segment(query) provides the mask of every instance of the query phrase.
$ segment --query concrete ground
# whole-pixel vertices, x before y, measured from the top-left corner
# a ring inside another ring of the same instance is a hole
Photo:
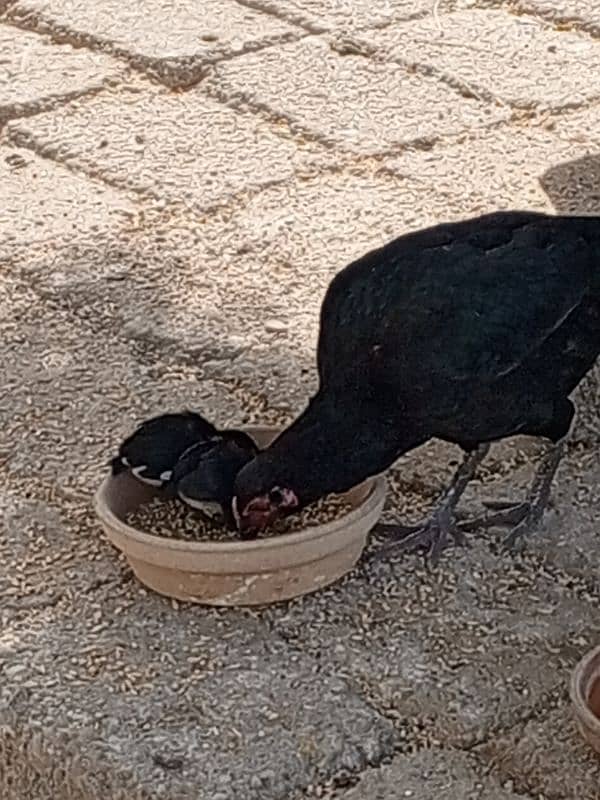
[[[144,591],[100,532],[89,505],[116,442],[144,417],[186,404],[222,423],[255,420],[285,423],[301,408],[315,386],[314,350],[320,301],[331,276],[354,257],[404,231],[492,209],[513,207],[600,213],[600,14],[595,0],[517,0],[513,3],[414,0],[210,0],[169,3],[164,0],[0,0],[0,508],[0,796],[9,800],[294,800],[323,797],[348,800],[600,798],[600,763],[578,739],[567,698],[567,679],[578,657],[598,641],[600,470],[595,454],[597,378],[580,392],[580,417],[544,531],[517,557],[498,549],[498,532],[472,537],[470,549],[446,552],[439,570],[429,574],[418,557],[399,557],[377,566],[366,558],[346,580],[314,596],[262,610],[210,610],[173,603]],[[416,517],[439,492],[458,453],[434,442],[395,466],[387,516]],[[465,502],[474,509],[481,498],[516,493],[525,485],[538,449],[528,441],[514,441],[495,449]]]

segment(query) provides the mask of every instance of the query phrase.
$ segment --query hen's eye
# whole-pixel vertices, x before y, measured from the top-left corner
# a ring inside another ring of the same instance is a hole
[[[278,505],[282,503],[283,497],[282,492],[278,489],[272,489],[269,493],[269,499],[273,504]]]

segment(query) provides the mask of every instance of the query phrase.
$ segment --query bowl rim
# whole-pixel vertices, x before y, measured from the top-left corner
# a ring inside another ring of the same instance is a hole
[[[571,700],[579,717],[587,726],[600,732],[600,719],[593,713],[588,704],[584,692],[584,688],[581,683],[586,677],[587,671],[594,661],[598,661],[600,667],[600,645],[598,645],[583,656],[576,665],[571,674],[570,687],[570,692]],[[600,673],[598,679],[600,681]]]
[[[326,523],[305,528],[298,531],[259,539],[244,541],[198,541],[163,537],[147,533],[127,524],[113,511],[106,498],[107,489],[115,477],[108,474],[94,494],[93,504],[96,515],[102,523],[116,531],[123,537],[158,550],[186,551],[195,553],[218,554],[234,553],[238,555],[247,552],[266,551],[270,549],[282,549],[328,537],[355,523],[372,512],[385,501],[387,490],[387,482],[384,473],[367,478],[356,486],[370,483],[369,492],[362,502],[346,514]]]

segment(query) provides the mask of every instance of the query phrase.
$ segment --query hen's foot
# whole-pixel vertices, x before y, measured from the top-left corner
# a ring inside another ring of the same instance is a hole
[[[437,563],[442,552],[449,544],[452,539],[456,545],[466,545],[466,540],[461,530],[457,527],[451,510],[443,507],[435,512],[431,518],[413,526],[407,526],[396,524],[380,524],[375,530],[384,534],[391,540],[383,544],[377,554],[377,559],[384,558],[391,552],[407,552],[419,549],[425,549],[426,556],[433,565]]]
[[[561,441],[551,447],[542,459],[533,480],[525,501],[515,504],[500,502],[486,502],[485,505],[492,510],[499,509],[494,513],[461,523],[461,530],[468,532],[481,528],[488,528],[496,526],[512,526],[512,529],[502,542],[507,549],[514,551],[523,541],[524,537],[535,532],[539,529],[545,511],[550,504],[550,495],[552,483],[564,451],[564,443]]]
[[[459,524],[461,531],[469,533],[481,529],[485,529],[493,527],[505,527],[519,525],[531,510],[531,503],[527,501],[520,502],[490,501],[483,504],[494,513],[486,513],[481,516],[473,518],[461,518]]]
[[[375,530],[390,534],[394,541],[382,546],[376,558],[381,559],[392,549],[406,551],[425,547],[431,564],[436,565],[441,553],[452,538],[456,544],[465,544],[466,540],[461,530],[457,528],[455,520],[455,509],[468,484],[474,476],[477,468],[488,452],[489,444],[479,446],[467,454],[455,474],[449,486],[440,499],[431,517],[422,523],[413,526],[391,525],[379,525]]]
[[[540,528],[546,508],[546,503],[533,503],[521,521],[516,525],[512,529],[503,541],[504,547],[511,551],[517,550],[522,544],[526,536],[536,532]]]

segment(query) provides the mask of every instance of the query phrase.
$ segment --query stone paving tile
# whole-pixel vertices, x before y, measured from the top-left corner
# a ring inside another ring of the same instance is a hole
[[[511,6],[522,12],[537,14],[552,21],[553,23],[561,25],[570,24],[573,28],[585,30],[596,36],[600,36],[600,12],[596,0],[545,0],[512,0]]]
[[[463,96],[437,79],[415,74],[395,62],[380,63],[361,55],[340,55],[331,44],[321,38],[311,37],[298,42],[243,57],[217,65],[212,83],[223,97],[265,108],[287,119],[293,127],[338,148],[365,154],[384,151],[414,142],[431,141],[441,136],[491,124],[507,117],[508,111]]]
[[[482,776],[482,770],[475,760],[460,751],[435,749],[420,752],[412,756],[399,756],[389,765],[383,765],[380,769],[367,771],[355,787],[346,792],[333,795],[343,800],[399,800],[403,798],[415,798],[415,800],[436,800],[453,797],[457,800],[517,800],[526,796],[503,787],[496,777]]]
[[[280,422],[305,403],[312,390],[314,353],[306,350],[303,342],[293,346],[293,311],[309,288],[282,296],[274,282],[280,268],[260,259],[260,254],[235,255],[241,245],[231,241],[232,228],[209,226],[210,235],[198,239],[188,217],[177,227],[164,229],[158,221],[151,234],[121,238],[100,244],[93,237],[72,247],[24,249],[11,255],[11,271],[35,287],[36,294],[68,313],[73,312],[90,330],[90,336],[101,335],[114,337],[122,346],[145,354],[147,364],[159,357],[187,376],[188,381],[224,382],[217,394],[236,394],[241,405],[237,406],[237,422],[260,419]],[[217,415],[230,414],[228,403]],[[310,386],[305,385],[304,373],[310,373]]]
[[[209,99],[197,89],[184,94],[156,91],[121,93],[96,98],[91,102],[74,103],[57,111],[10,123],[7,130],[11,138],[49,157],[68,161],[71,166],[115,184],[151,194],[165,200],[176,200],[200,210],[225,202],[233,195],[290,178],[298,164],[315,156],[314,148],[297,148],[291,139],[278,136],[269,125],[253,115],[238,113]]]
[[[477,751],[492,765],[514,780],[516,785],[527,788],[534,797],[543,797],[549,800],[561,800],[566,797],[600,800],[600,760],[584,741],[577,730],[569,704],[564,697],[563,701],[543,715],[482,745]]]
[[[557,31],[533,17],[511,15],[501,10],[457,11],[440,17],[441,32],[432,18],[390,26],[372,37],[367,36],[385,57],[404,64],[422,65],[478,96],[495,98],[501,103],[527,108],[561,108],[581,105],[600,96],[600,42],[572,31]]]
[[[219,0],[206,0],[200,5],[192,0],[174,3],[163,0],[147,0],[125,4],[111,0],[73,0],[66,5],[58,0],[19,0],[9,11],[9,17],[27,25],[50,31],[78,44],[101,46],[128,59],[135,66],[148,70],[170,86],[185,87],[199,80],[204,73],[207,63],[294,38],[302,34],[301,30],[273,16],[259,13],[238,3]]]
[[[66,787],[76,782],[81,800],[104,796],[116,799],[142,796],[150,800],[231,800],[239,798],[285,800],[293,793],[343,770],[352,774],[393,755],[395,730],[339,678],[318,674],[318,665],[309,657],[291,651],[250,616],[240,613],[203,612],[196,608],[173,610],[167,602],[151,596],[140,597],[135,584],[105,586],[80,600],[77,611],[28,621],[5,631],[0,713],[4,741],[13,729],[19,732],[21,753],[28,746],[36,751],[36,770],[46,780],[37,800],[68,794]],[[55,769],[59,758],[64,770]],[[144,786],[145,795],[134,793]]]
[[[13,480],[37,480],[52,483],[82,499],[90,496],[107,470],[107,463],[117,443],[144,418],[185,405],[199,409],[216,420],[226,422],[239,416],[239,406],[227,391],[208,378],[204,380],[191,369],[168,369],[156,358],[139,361],[128,345],[117,341],[107,330],[73,323],[73,316],[53,305],[45,306],[32,291],[4,276],[0,296],[5,299],[2,315],[3,346],[0,352],[0,420],[0,449],[4,473]]]
[[[411,18],[431,11],[432,3],[428,0],[387,0],[382,3],[374,4],[364,0],[294,0],[254,0],[254,6],[302,25],[313,32],[319,33],[338,30],[350,31],[367,27],[382,26],[395,20]]]
[[[0,194],[3,212],[0,216],[0,253],[7,254],[13,249],[46,242],[49,246],[66,238],[72,243],[86,235],[122,231],[130,227],[137,214],[135,202],[131,196],[100,183],[75,175],[64,166],[37,156],[29,150],[0,145]]]
[[[406,751],[433,745],[469,747],[529,716],[566,685],[571,667],[594,640],[597,610],[571,592],[572,578],[548,572],[534,561],[506,556],[493,556],[482,542],[471,536],[468,552],[451,551],[437,571],[428,574],[416,557],[399,557],[391,564],[374,565],[367,561],[339,584],[316,595],[291,602],[287,607],[264,612],[275,629],[301,652],[320,658],[325,672],[330,670],[360,687],[373,704],[394,721]]]
[[[68,44],[58,45],[44,37],[0,24],[0,127],[8,118],[35,113],[88,92],[113,84],[123,76],[125,71],[117,61],[108,56],[75,48]]]
[[[213,282],[220,287],[219,306],[227,315],[227,324],[236,325],[239,333],[252,331],[258,342],[268,346],[261,378],[268,363],[277,379],[268,383],[269,394],[280,407],[286,392],[292,400],[314,389],[313,368],[321,302],[330,281],[337,272],[355,258],[420,224],[433,224],[447,215],[447,199],[438,195],[434,184],[385,174],[369,168],[354,173],[346,171],[306,175],[292,182],[269,188],[249,199],[243,208],[234,214],[218,244],[218,257],[228,264],[226,272],[218,276],[212,270]],[[194,286],[194,276],[203,256],[197,249],[182,252],[190,277],[181,287],[172,286],[173,307],[185,317],[207,313],[211,295],[204,286]],[[288,352],[272,363],[268,351],[278,343]],[[298,381],[298,375],[305,368],[310,368],[310,384]],[[182,327],[181,346],[186,347],[185,330],[190,330],[190,323]],[[282,380],[282,370],[292,370],[287,380]],[[302,275],[310,275],[310,282],[303,279]],[[244,379],[253,380],[250,371]]]
[[[267,189],[248,201],[244,209],[226,221],[203,221],[182,217],[179,221],[169,212],[155,222],[146,219],[144,230],[133,243],[124,240],[111,249],[94,246],[62,249],[61,253],[25,252],[18,259],[19,266],[45,295],[60,303],[78,301],[98,323],[137,341],[154,343],[161,351],[195,364],[199,371],[224,379],[238,378],[256,393],[269,397],[269,406],[283,411],[300,410],[315,387],[314,352],[321,300],[330,279],[346,262],[408,228],[418,214],[432,221],[445,210],[437,201],[435,190],[388,175],[378,176],[369,171],[359,174],[327,173]],[[310,273],[310,283],[301,277]]]
[[[560,213],[600,213],[600,193],[598,186],[600,159],[597,155],[597,129],[600,122],[600,108],[594,107],[534,121],[527,120],[476,134],[434,149],[430,152],[406,152],[386,161],[384,165],[407,180],[421,180],[428,185],[434,182],[439,193],[447,199],[450,208],[466,214],[472,209],[484,213],[499,209],[521,208]]]
[[[231,225],[236,231],[235,241],[270,258],[286,262],[300,274],[310,274],[321,290],[325,289],[333,275],[344,266],[365,253],[412,229],[429,225],[446,218],[448,213],[458,213],[458,209],[449,207],[447,196],[440,197],[435,180],[422,179],[416,173],[407,176],[395,171],[381,169],[387,162],[380,162],[373,166],[321,173],[316,170],[286,184],[270,187],[250,198],[241,210],[235,212],[231,219]],[[300,282],[290,274],[292,289]]]

